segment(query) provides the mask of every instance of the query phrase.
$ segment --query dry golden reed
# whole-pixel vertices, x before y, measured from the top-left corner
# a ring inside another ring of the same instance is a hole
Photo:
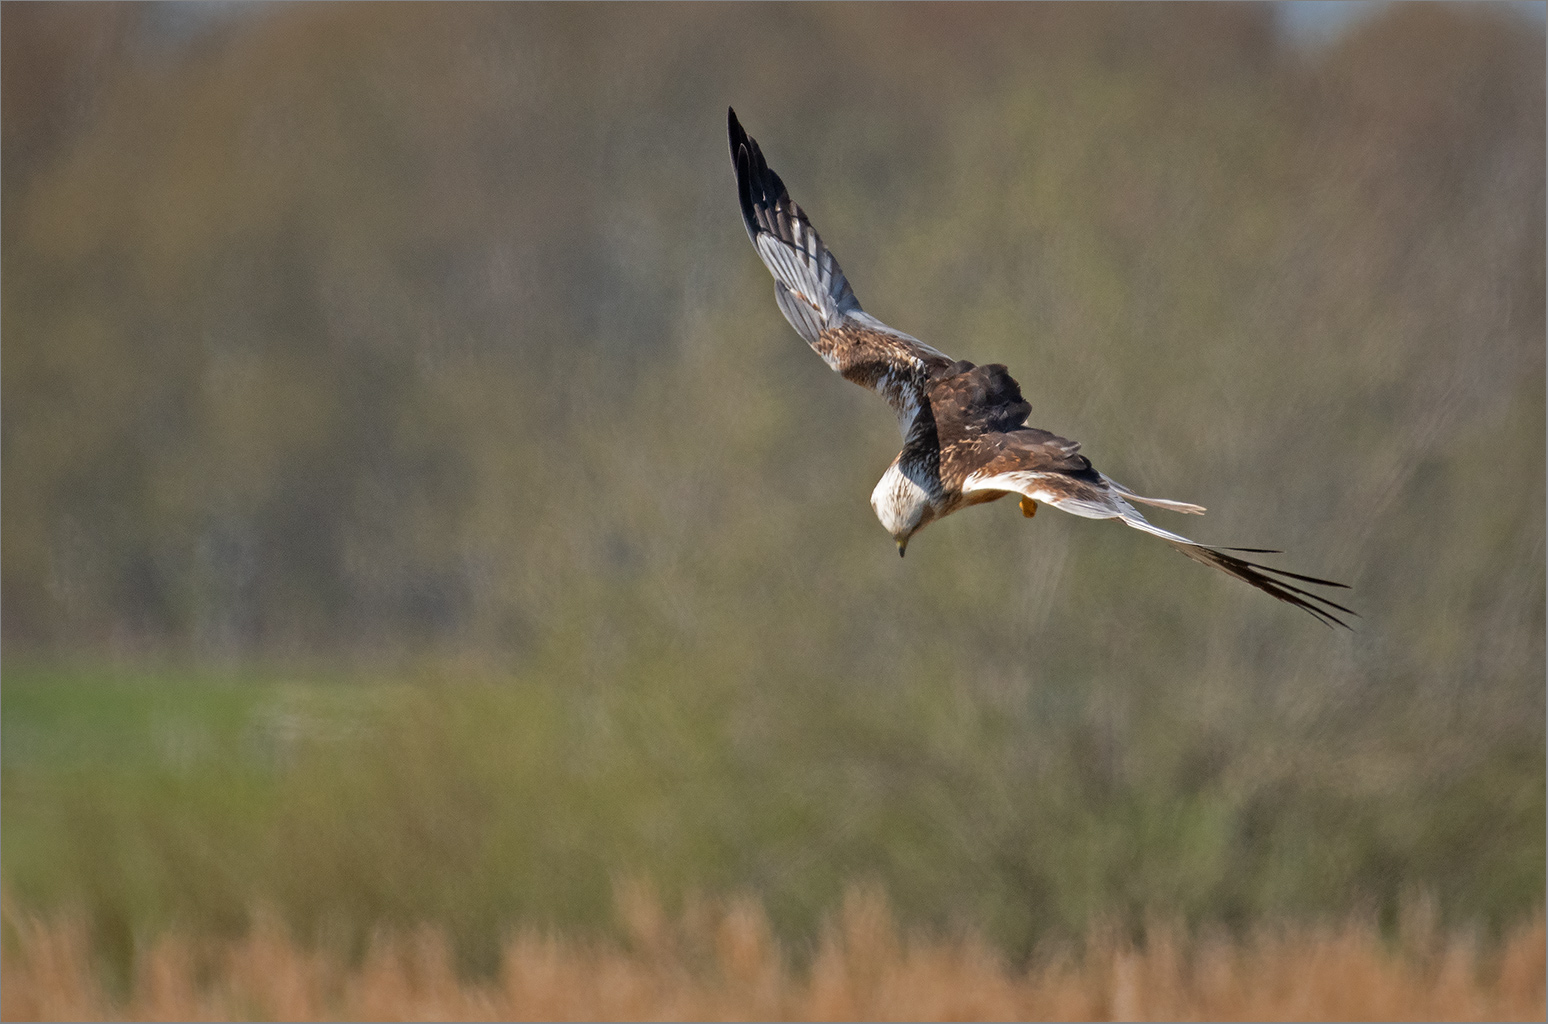
[[[296,944],[273,916],[260,914],[246,937],[228,943],[164,936],[142,956],[126,998],[111,999],[97,978],[82,922],[66,917],[42,918],[7,907],[0,1014],[5,1019],[863,1019],[1542,1019],[1545,1013],[1545,930],[1542,916],[1517,928],[1486,957],[1466,938],[1444,938],[1432,928],[1407,929],[1394,950],[1368,922],[1329,928],[1264,928],[1245,940],[1187,936],[1178,928],[1155,924],[1137,946],[1107,928],[1094,928],[1078,951],[1045,951],[1023,970],[1010,966],[987,943],[968,934],[946,941],[901,933],[881,893],[864,887],[851,891],[837,920],[826,929],[806,969],[794,970],[755,901],[690,902],[678,919],[667,915],[645,887],[624,886],[618,902],[628,942],[610,945],[524,931],[507,942],[497,978],[480,984],[458,977],[445,935],[433,929],[379,934],[358,966]]]

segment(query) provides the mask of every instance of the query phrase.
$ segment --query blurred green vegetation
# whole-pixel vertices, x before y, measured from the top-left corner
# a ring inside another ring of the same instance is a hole
[[[1487,6],[1394,5],[1326,48],[1285,46],[1268,5],[797,6],[6,5],[0,8],[0,319],[0,590],[4,883],[24,903],[83,902],[108,947],[171,918],[236,928],[254,899],[274,902],[301,928],[358,934],[375,920],[443,919],[475,963],[513,920],[600,924],[617,873],[646,875],[668,891],[752,889],[789,934],[807,934],[846,881],[878,876],[909,921],[980,924],[1017,951],[1044,932],[1155,907],[1214,921],[1392,906],[1409,892],[1434,892],[1448,920],[1500,922],[1542,903],[1544,852],[1544,42],[1542,25]],[[866,500],[898,445],[892,417],[870,396],[835,379],[784,324],[738,219],[723,133],[731,103],[835,250],[868,311],[960,358],[1008,363],[1044,427],[1081,440],[1098,467],[1138,490],[1208,505],[1198,540],[1286,548],[1286,567],[1351,582],[1359,629],[1340,636],[1130,530],[994,505],[933,525],[899,561]]]
[[[1452,922],[1492,929],[1515,921],[1542,898],[1541,749],[1527,743],[1498,748],[1459,769],[1413,771],[1427,750],[1351,751],[1344,765],[1232,736],[1196,734],[1185,716],[1154,707],[1122,740],[1096,725],[1056,726],[1020,720],[939,679],[910,682],[891,692],[846,687],[841,680],[769,680],[758,700],[664,662],[634,666],[626,684],[586,687],[540,678],[448,683],[431,673],[394,684],[12,669],[0,694],[6,884],[22,905],[85,908],[100,948],[125,969],[137,947],[169,925],[237,933],[261,904],[279,909],[301,937],[360,949],[377,926],[446,925],[469,968],[490,970],[515,923],[594,932],[615,927],[614,886],[642,877],[671,902],[700,893],[758,892],[783,936],[805,949],[857,878],[882,882],[906,922],[943,934],[971,925],[1019,957],[1046,935],[1077,936],[1101,916],[1136,927],[1151,913],[1244,928],[1266,918],[1313,920],[1364,910],[1392,923],[1405,903],[1433,896]]]

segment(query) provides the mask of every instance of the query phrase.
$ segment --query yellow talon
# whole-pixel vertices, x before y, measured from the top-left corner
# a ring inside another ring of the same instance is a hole
[[[1036,513],[1038,505],[1031,497],[1023,496],[1020,501],[1020,508],[1023,515],[1027,518],[1032,518]]]

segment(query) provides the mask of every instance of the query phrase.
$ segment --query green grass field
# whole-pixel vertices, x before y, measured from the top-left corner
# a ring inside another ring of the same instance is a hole
[[[597,686],[563,676],[466,681],[425,674],[392,682],[7,667],[1,693],[4,886],[21,907],[84,909],[101,952],[127,970],[136,948],[170,925],[197,933],[239,934],[254,907],[274,907],[302,937],[359,948],[374,928],[431,922],[447,929],[466,968],[492,970],[504,935],[530,924],[582,935],[614,928],[613,890],[621,878],[644,878],[672,905],[686,893],[751,894],[764,901],[777,934],[804,949],[856,879],[880,881],[908,927],[979,929],[1015,957],[1046,935],[1079,935],[1099,917],[1137,927],[1150,914],[1229,925],[1374,912],[1390,924],[1406,901],[1433,897],[1448,925],[1509,926],[1542,904],[1543,751],[1502,745],[1439,787],[1421,770],[1426,750],[1367,744],[1361,756],[1386,768],[1345,780],[1329,749],[1288,769],[1255,745],[1232,746],[1175,718],[1120,736],[990,713],[949,686],[914,685],[894,694],[814,681],[771,697],[728,682],[717,688],[661,666],[624,685]]]

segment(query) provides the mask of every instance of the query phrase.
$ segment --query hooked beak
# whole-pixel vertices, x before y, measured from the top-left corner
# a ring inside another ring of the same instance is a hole
[[[904,557],[906,552],[907,540],[905,539],[896,541],[900,557]]]

